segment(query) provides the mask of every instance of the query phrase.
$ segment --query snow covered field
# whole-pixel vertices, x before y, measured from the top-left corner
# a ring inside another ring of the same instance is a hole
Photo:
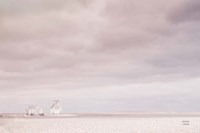
[[[0,118],[0,133],[200,133],[200,116],[193,117],[195,116],[183,116],[179,117],[173,116],[162,116],[158,117],[154,116],[143,117],[139,116],[140,117],[133,116],[127,117],[129,116],[119,116],[115,115],[111,116],[90,116],[84,115],[86,116],[76,116],[72,117],[72,116],[66,117],[68,116],[62,117],[49,117],[41,118],[39,117],[35,118],[17,117],[13,118],[3,117]]]

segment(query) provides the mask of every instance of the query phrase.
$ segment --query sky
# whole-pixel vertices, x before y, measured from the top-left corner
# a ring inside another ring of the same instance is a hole
[[[0,113],[11,112],[24,112],[29,105],[38,105],[44,108],[48,112],[53,100],[59,100],[65,112],[122,112],[147,111],[182,112],[196,112],[200,111],[200,44],[200,1],[198,0],[100,0],[0,0]]]

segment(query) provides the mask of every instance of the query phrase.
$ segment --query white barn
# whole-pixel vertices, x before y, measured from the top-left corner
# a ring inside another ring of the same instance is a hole
[[[50,114],[60,114],[62,112],[62,108],[58,100],[55,100],[53,104],[50,108]]]

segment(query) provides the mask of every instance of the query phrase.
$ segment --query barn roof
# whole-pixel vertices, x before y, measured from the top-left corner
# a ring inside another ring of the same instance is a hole
[[[59,102],[60,101],[56,101],[50,108],[51,109],[55,109],[59,110],[63,108],[61,106]]]

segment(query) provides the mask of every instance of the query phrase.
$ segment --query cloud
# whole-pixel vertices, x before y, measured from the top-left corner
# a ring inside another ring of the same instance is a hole
[[[9,4],[14,2],[13,1],[9,1],[2,4],[3,9],[2,14],[2,20],[0,28],[1,30],[0,34],[1,40],[7,40],[11,41],[21,40],[34,39],[32,38],[38,39],[47,37],[52,36],[59,36],[65,34],[66,36],[70,36],[70,34],[80,34],[86,30],[88,24],[96,25],[98,22],[97,17],[94,16],[98,16],[98,11],[94,11],[97,9],[91,9],[94,7],[88,3],[86,0],[81,2],[77,1],[57,1],[56,3],[53,1],[48,1],[42,0],[44,1],[22,1],[21,3],[13,4]],[[86,2],[89,7],[84,6]],[[11,15],[6,11],[11,11]],[[53,8],[46,9],[48,6]],[[26,12],[28,14],[22,14]],[[58,5],[58,8],[55,7]],[[24,5],[29,4],[26,6]]]
[[[187,88],[183,86],[171,89],[168,87],[158,87],[163,85],[172,86],[180,85],[183,81],[197,79],[199,78],[198,67],[199,69],[199,45],[198,47],[200,29],[197,23],[181,23],[192,21],[190,15],[198,9],[191,11],[191,5],[196,6],[180,0],[167,2],[163,0],[154,0],[150,2],[146,0],[128,0],[124,1],[118,0],[85,0],[65,1],[61,0],[57,1],[38,0],[34,1],[22,1],[18,2],[11,0],[0,2],[0,88],[4,103],[13,101],[17,99],[20,105],[24,107],[27,102],[22,102],[28,99],[32,102],[46,102],[52,99],[62,99],[76,102],[77,106],[81,106],[81,102],[82,98],[86,98],[84,103],[88,103],[88,109],[93,106],[96,106],[95,102],[104,105],[113,105],[113,109],[120,109],[114,105],[118,102],[128,110],[134,108],[129,104],[137,97],[138,104],[134,104],[139,109],[145,108],[149,99],[153,105],[159,99],[165,94],[177,103],[181,101],[177,98],[178,93]],[[165,98],[156,104],[160,105],[164,102],[170,102],[170,98]],[[33,94],[38,96],[35,98],[28,98]],[[71,106],[71,110],[77,110],[75,106]],[[170,106],[171,110],[176,110],[175,106]],[[139,84],[146,86],[142,89]],[[191,97],[196,94],[191,92]],[[101,100],[102,96],[107,100]],[[145,104],[140,106],[140,102]],[[159,81],[159,85],[155,84]],[[124,97],[120,97],[122,93]]]
[[[178,5],[176,5],[169,15],[170,16],[168,16],[171,21],[177,23],[199,21],[200,19],[199,15],[200,11],[200,2],[197,0],[190,1],[188,0],[184,2],[183,2]]]

